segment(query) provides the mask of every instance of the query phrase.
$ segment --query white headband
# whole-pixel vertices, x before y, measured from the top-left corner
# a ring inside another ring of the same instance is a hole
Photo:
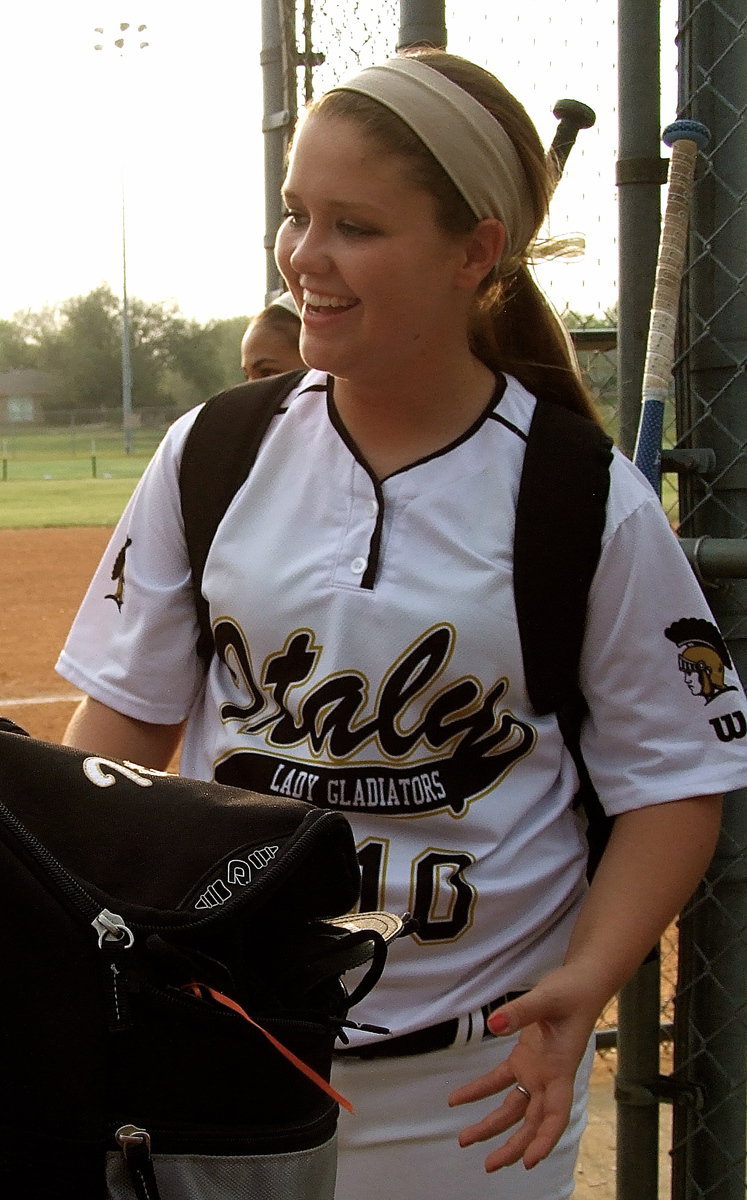
[[[378,101],[403,120],[425,145],[455,185],[478,219],[499,218],[505,226],[507,239],[504,257],[523,251],[533,236],[534,222],[525,173],[513,143],[498,121],[471,95],[438,71],[413,57],[396,57],[380,65],[365,68],[330,91],[355,91]]]

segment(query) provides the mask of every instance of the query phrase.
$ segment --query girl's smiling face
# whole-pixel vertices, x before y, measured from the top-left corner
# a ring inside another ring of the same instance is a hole
[[[340,378],[376,385],[429,369],[465,350],[473,286],[467,285],[464,266],[469,236],[448,235],[437,223],[433,198],[410,181],[407,160],[385,152],[350,119],[313,114],[302,123],[293,148],[283,191],[287,214],[279,232],[276,253],[278,265],[303,315],[300,349],[305,362]]]

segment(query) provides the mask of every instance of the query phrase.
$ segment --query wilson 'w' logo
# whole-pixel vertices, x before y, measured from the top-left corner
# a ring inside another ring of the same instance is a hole
[[[209,909],[223,904],[231,899],[236,888],[246,887],[251,881],[254,872],[262,870],[274,859],[279,849],[278,845],[269,845],[249,852],[244,858],[234,858],[227,863],[225,874],[210,883],[194,904],[195,909]]]

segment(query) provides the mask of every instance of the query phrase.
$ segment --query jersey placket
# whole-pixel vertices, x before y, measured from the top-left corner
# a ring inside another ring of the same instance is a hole
[[[333,577],[333,586],[351,588],[373,589],[378,569],[381,545],[384,500],[380,485],[360,463],[353,464],[347,523],[342,532]]]

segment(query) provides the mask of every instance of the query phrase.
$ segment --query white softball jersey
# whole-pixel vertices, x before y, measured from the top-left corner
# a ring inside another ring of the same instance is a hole
[[[206,678],[194,650],[198,633],[179,502],[178,475],[182,447],[197,410],[177,420],[165,437],[112,537],[57,664],[60,674],[95,699],[133,718],[162,724],[188,719],[181,772],[342,810],[353,824],[362,872],[362,907],[413,913],[419,932],[392,944],[385,976],[354,1015],[402,1034],[475,1009],[505,992],[529,987],[561,961],[585,887],[585,843],[570,803],[578,780],[553,716],[537,718],[527,698],[512,587],[514,517],[526,437],[535,400],[516,380],[501,381],[484,415],[452,445],[378,482],[356,450],[336,413],[331,381],[311,370],[275,417],[248,478],[230,505],[209,553],[203,578],[217,649]],[[582,735],[583,757],[609,814],[692,796],[730,791],[747,784],[745,701],[739,682],[699,588],[651,488],[622,454],[615,454],[601,559],[591,592],[580,679],[590,710]]]

